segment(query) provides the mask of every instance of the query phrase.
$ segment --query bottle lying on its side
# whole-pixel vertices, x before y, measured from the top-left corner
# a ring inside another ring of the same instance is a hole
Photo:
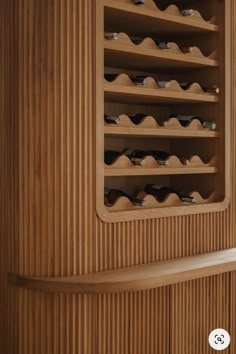
[[[192,16],[194,13],[194,9],[183,9],[179,12],[181,12],[182,16]]]
[[[145,0],[132,0],[135,5],[140,5],[145,3]]]
[[[172,47],[172,43],[167,41],[163,41],[157,38],[152,38],[153,40],[156,44],[159,49],[169,49]],[[104,34],[104,38],[108,40],[115,40],[119,39],[119,33],[115,32],[105,32]],[[136,37],[130,36],[129,37],[134,44],[138,45],[142,43],[144,39],[145,38],[140,37]]]
[[[129,151],[133,151],[134,150],[126,149],[122,152],[115,151],[113,150],[109,150],[105,151],[104,158],[104,160],[105,164],[110,165],[115,162],[116,159],[122,155],[123,155],[127,156],[134,165],[144,166],[145,161],[143,160],[145,159],[137,156],[133,156]]]
[[[145,117],[149,116],[148,115],[143,113],[137,113],[133,114],[129,113],[126,113],[126,114],[129,118],[133,124],[137,125],[141,123]],[[153,117],[160,126],[164,126],[164,124],[165,122]]]
[[[111,150],[107,150],[106,152],[105,150],[104,157],[104,161],[106,165],[111,165],[120,155],[121,157],[121,153],[117,151]]]
[[[172,43],[167,41],[161,41],[161,40],[156,38],[152,38],[155,43],[159,49],[170,49],[172,47]],[[143,38],[131,37],[130,38],[134,44],[138,44],[137,45],[142,43],[144,39]]]
[[[142,151],[144,150],[139,150],[125,149],[122,153],[129,157],[132,162],[135,163],[135,161],[139,161],[140,166],[144,166],[145,162],[145,157],[150,156],[151,156],[157,161],[159,165],[165,166],[169,166],[169,159],[171,155],[167,152],[159,150],[148,150]],[[179,157],[180,161],[184,164],[187,165],[189,164],[189,160],[183,157]]]
[[[117,40],[119,37],[119,33],[113,32],[105,32],[104,34],[104,38],[105,38],[109,40]]]
[[[142,113],[125,113],[126,116],[129,117],[130,121],[134,124],[136,125],[140,124],[143,120],[144,118],[148,116],[148,114]],[[113,124],[118,125],[121,123],[121,119],[118,117],[111,115],[104,114],[104,121],[108,124],[115,125]],[[169,124],[168,123],[167,121],[162,121],[158,119],[153,117],[160,126],[164,126]]]
[[[114,73],[106,73],[105,75],[104,73],[104,77],[107,81],[111,82],[115,80],[120,74]]]
[[[126,114],[129,118],[133,124],[137,125],[141,123],[142,121],[147,115],[143,113],[138,113],[132,114],[128,113],[130,114]]]
[[[128,149],[128,148],[123,151],[123,154],[127,156],[132,162],[136,164],[138,163],[142,166],[144,166],[145,162],[145,157],[150,156],[152,156],[160,165],[167,166],[169,165],[169,158],[170,154],[167,153],[162,151],[156,151],[148,150],[144,151],[142,150],[138,150]]]
[[[216,129],[216,123],[214,122],[206,121],[203,119],[197,116],[191,115],[171,115],[170,118],[176,118],[180,123],[183,127],[185,127],[189,125],[192,121],[196,119],[197,120],[202,124],[203,128],[208,128],[214,130]],[[168,126],[168,121],[163,122],[164,127],[165,126]]]
[[[131,162],[135,165],[138,165],[144,167],[145,165],[145,157],[150,156],[151,156],[157,161],[159,165],[165,166],[169,166],[169,159],[171,155],[168,153],[164,151],[156,150],[144,150],[146,151],[131,149],[127,148],[121,152],[110,150],[105,151],[104,158],[104,160],[105,164],[110,165],[120,156],[123,155],[127,156]],[[187,165],[189,164],[189,160],[184,157],[178,157],[179,159],[183,164]]]
[[[114,124],[119,125],[120,123],[120,119],[121,118],[110,115],[108,115],[104,114],[104,121],[109,124]]]
[[[170,194],[174,193],[177,194],[181,201],[191,203],[196,203],[196,202],[195,198],[183,193],[179,192],[172,188],[164,186],[152,184],[147,184],[144,189],[145,192],[152,195],[157,199],[160,201],[164,201],[166,197]]]
[[[128,195],[127,193],[123,191],[118,189],[114,189],[105,187],[104,194],[104,199],[105,203],[107,206],[112,205],[121,197],[125,197],[129,199],[131,203],[137,206],[145,206],[145,201],[141,199]]]
[[[220,88],[218,86],[214,85],[210,86],[201,86],[204,91],[208,93],[219,94],[220,92]],[[185,90],[186,90],[191,87],[191,85],[195,82],[186,81],[182,81],[184,82],[179,82],[179,85]]]
[[[140,75],[135,76],[129,75],[128,75],[131,81],[136,85],[141,86],[146,84],[149,77],[150,76]],[[171,86],[171,81],[169,80],[157,80],[153,78],[157,84],[160,88],[170,88]],[[106,73],[108,74],[104,74],[104,78],[108,81],[111,82],[115,80],[120,74],[114,73]],[[183,89],[187,89],[188,87],[185,82],[183,83],[179,83],[179,84]],[[206,92],[210,92],[210,89],[217,91],[215,87],[214,87],[206,89],[209,90]],[[189,87],[191,84],[193,83],[189,83]]]
[[[130,77],[133,82],[137,85],[145,85],[147,81],[148,76],[143,76],[139,75],[141,76]],[[162,88],[169,88],[170,86],[170,81],[156,80],[155,80],[159,87]]]

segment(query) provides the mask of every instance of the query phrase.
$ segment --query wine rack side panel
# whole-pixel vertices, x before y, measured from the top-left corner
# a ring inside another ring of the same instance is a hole
[[[95,190],[96,183],[95,106],[95,8],[93,0],[18,0],[18,4],[19,40],[19,182],[15,170],[14,177],[19,184],[19,235],[14,242],[4,240],[4,248],[16,247],[19,251],[19,266],[14,265],[13,269],[4,264],[1,279],[6,278],[6,271],[14,270],[22,274],[42,276],[82,274],[160,260],[213,251],[236,246],[234,217],[236,194],[233,184],[231,206],[224,212],[108,224],[102,222],[96,215]],[[12,299],[18,305],[20,321],[19,326],[11,315],[11,331],[19,330],[19,348],[10,349],[8,354],[45,354],[110,353],[125,354],[131,352],[168,354],[170,333],[173,348],[180,348],[175,354],[181,353],[183,347],[194,354],[192,342],[176,343],[184,332],[184,297],[177,290],[168,287],[126,295],[86,296],[70,295],[51,295],[23,290],[19,291],[19,301]],[[206,321],[202,312],[205,304],[204,289],[201,283],[195,282],[199,299],[200,323]],[[232,130],[232,179],[235,174],[235,108],[233,105]],[[223,304],[214,325],[218,324],[218,317],[225,323]],[[180,313],[174,317],[170,317],[170,306]],[[223,277],[215,283],[218,288],[228,279]],[[234,67],[233,78],[233,98],[236,86]],[[233,13],[236,19],[236,5],[231,1]],[[233,29],[232,44],[235,40],[236,20]],[[181,285],[180,292],[186,290],[188,285]],[[230,288],[222,296],[230,297]],[[13,220],[17,226],[17,214]],[[205,281],[211,287],[210,278]],[[236,58],[234,48],[233,63]],[[235,319],[231,319],[233,327]]]

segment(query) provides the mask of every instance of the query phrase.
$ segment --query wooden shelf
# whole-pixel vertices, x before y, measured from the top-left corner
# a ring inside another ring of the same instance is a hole
[[[105,20],[106,28],[116,31],[123,31],[138,34],[141,32],[150,33],[171,34],[172,36],[176,33],[181,34],[212,32],[216,32],[219,31],[219,27],[212,23],[202,20],[202,21],[192,18],[177,16],[174,14],[159,10],[151,0],[147,0],[147,5],[143,6],[136,6],[127,0],[123,1],[104,0],[105,12]],[[142,22],[142,26],[138,25]]]
[[[79,276],[57,277],[31,277],[12,274],[9,275],[9,283],[17,287],[32,289],[48,292],[59,293],[92,293],[96,294],[103,293],[113,293],[135,291],[155,288],[215,275],[236,270],[236,248],[194,256],[186,257],[154,263],[101,272]]]
[[[159,103],[196,103],[203,102],[215,103],[219,101],[218,96],[212,94],[196,93],[173,91],[165,89],[146,88],[140,87],[136,87],[121,85],[110,83],[104,82],[104,88],[105,100],[113,102],[138,103],[137,101],[141,104],[150,103],[154,104]]]
[[[180,137],[205,138],[215,138],[219,136],[219,133],[215,131],[194,130],[189,130],[184,128],[180,129],[169,129],[164,127],[158,128],[148,128],[134,127],[130,127],[110,126],[108,125],[104,127],[104,131],[105,135],[130,136],[152,136],[152,137],[156,136],[171,137],[176,138]]]
[[[213,174],[217,172],[217,168],[215,167],[184,167],[174,168],[168,167],[150,168],[146,168],[137,166],[133,166],[135,167],[124,169],[126,168],[104,168],[104,175],[108,177],[109,176],[132,176],[163,175],[176,175],[197,174]]]
[[[115,203],[110,205],[106,205],[107,211],[112,212],[117,212],[127,210],[131,211],[138,210],[138,211],[147,209],[156,208],[179,207],[186,206],[191,207],[195,207],[196,205],[212,203],[217,199],[216,193],[213,193],[207,197],[203,197],[197,192],[187,193],[192,197],[194,197],[196,202],[194,204],[190,204],[181,200],[177,194],[173,193],[169,194],[163,201],[158,201],[154,196],[146,194],[145,192],[139,192],[135,197],[144,201],[145,204],[141,207],[133,204],[128,198],[123,196],[118,198]]]
[[[105,65],[108,66],[125,67],[128,69],[145,70],[154,71],[162,69],[175,69],[184,70],[216,67],[218,64],[217,60],[212,59],[205,57],[195,57],[187,54],[174,52],[170,50],[161,50],[157,48],[151,49],[147,48],[143,45],[140,45],[121,43],[117,40],[111,41],[105,40],[104,44],[105,54]]]

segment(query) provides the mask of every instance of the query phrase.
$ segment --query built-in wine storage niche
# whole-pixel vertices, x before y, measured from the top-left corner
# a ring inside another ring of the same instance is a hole
[[[96,33],[97,37],[96,64],[96,81],[97,103],[96,107],[97,171],[97,212],[102,219],[108,222],[217,211],[225,209],[229,203],[230,197],[229,177],[230,173],[230,45],[230,29],[229,17],[230,9],[226,1],[220,0],[194,1],[144,0],[105,0],[96,2]]]

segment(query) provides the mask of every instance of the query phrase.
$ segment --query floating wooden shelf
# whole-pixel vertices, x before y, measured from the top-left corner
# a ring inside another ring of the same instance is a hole
[[[111,64],[120,67],[125,67],[131,69],[139,69],[143,70],[146,69],[150,70],[163,69],[181,69],[182,71],[186,69],[194,69],[208,67],[216,67],[218,64],[214,57],[214,53],[208,57],[205,57],[197,47],[193,47],[192,52],[188,53],[183,53],[179,47],[174,42],[171,49],[159,49],[151,38],[144,39],[142,43],[136,46],[125,33],[119,33],[119,39],[115,40],[104,40],[105,58],[105,65],[109,66]]]
[[[175,5],[170,6],[166,11],[161,11],[152,0],[146,0],[144,5],[136,6],[129,0],[111,1],[113,0],[104,0],[105,12],[105,21],[106,27],[112,30],[129,32],[139,34],[145,27],[145,32],[152,33],[164,33],[166,34],[171,33],[172,35],[176,33],[194,33],[215,32],[219,31],[219,27],[214,23],[215,19],[214,18],[209,21],[205,21],[197,11],[195,16],[183,17]],[[142,22],[142,26],[138,25]]]
[[[9,275],[9,283],[20,288],[26,288],[55,293],[113,293],[135,291],[155,288],[210,276],[236,270],[236,248],[216,252],[164,261],[149,264],[141,265],[114,270],[79,276],[57,277],[34,277],[12,274]]]

